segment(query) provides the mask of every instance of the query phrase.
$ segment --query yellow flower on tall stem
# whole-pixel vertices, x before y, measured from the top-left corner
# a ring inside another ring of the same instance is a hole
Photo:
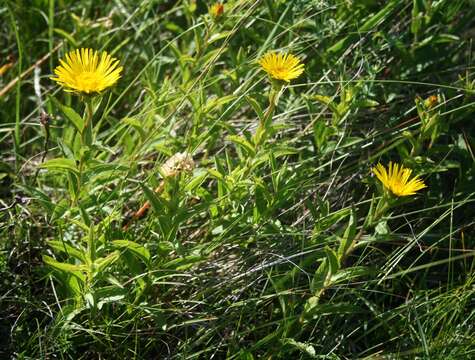
[[[418,175],[409,180],[412,173],[412,169],[406,168],[399,164],[390,162],[388,169],[379,163],[372,171],[381,182],[385,188],[398,197],[405,196],[414,195],[417,191],[427,187]]]
[[[262,57],[258,62],[264,70],[272,79],[284,81],[288,83],[292,80],[298,77],[303,73],[304,69],[304,65],[299,58],[291,54],[283,53],[269,52]]]
[[[82,48],[70,52],[66,55],[65,60],[60,60],[60,64],[54,71],[57,76],[51,78],[63,87],[68,91],[86,94],[100,93],[107,88],[113,86],[121,76],[123,68],[119,65],[119,61],[105,52],[100,53],[91,49]]]

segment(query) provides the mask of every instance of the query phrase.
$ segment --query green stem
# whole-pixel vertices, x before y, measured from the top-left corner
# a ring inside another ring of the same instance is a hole
[[[87,99],[86,98],[85,103],[84,127],[81,136],[82,146],[88,146],[92,145],[92,126],[93,110],[92,99]]]
[[[263,117],[260,121],[254,137],[254,142],[257,149],[265,140],[270,128],[271,122],[276,106],[277,101],[277,97],[279,92],[277,89],[272,88],[269,95],[269,106],[266,112]]]
[[[382,216],[383,216],[390,207],[390,200],[389,195],[385,192],[378,203],[373,217],[371,223],[369,224],[370,226],[378,222]]]
[[[91,99],[85,99],[84,127],[81,133],[81,144],[79,166],[79,171],[78,188],[77,197],[75,202],[77,203],[78,198],[79,198],[83,182],[83,175],[85,164],[87,160],[89,148],[92,144],[92,125],[93,111],[93,107]]]

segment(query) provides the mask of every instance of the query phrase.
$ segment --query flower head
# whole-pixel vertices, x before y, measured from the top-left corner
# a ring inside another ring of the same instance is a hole
[[[285,54],[281,53],[269,52],[262,57],[258,62],[264,70],[268,73],[271,78],[288,82],[298,77],[303,73],[304,69],[304,64],[302,64],[299,58],[291,54]]]
[[[57,76],[51,78],[66,89],[66,91],[78,92],[87,94],[94,93],[98,93],[115,84],[120,77],[123,69],[118,63],[120,62],[105,52],[100,53],[91,49],[85,49],[83,48],[67,53],[65,61],[60,60],[60,64],[54,71]]]
[[[224,11],[224,5],[221,3],[215,3],[210,7],[209,12],[214,18],[217,18],[223,15]]]
[[[426,187],[423,181],[417,176],[413,177],[410,181],[408,181],[413,169],[404,168],[402,165],[390,162],[387,171],[384,166],[379,163],[372,171],[381,182],[383,186],[397,196],[403,196],[414,195],[417,191]]]
[[[436,95],[432,95],[425,99],[424,101],[424,105],[429,109],[433,108],[438,102],[438,96]]]

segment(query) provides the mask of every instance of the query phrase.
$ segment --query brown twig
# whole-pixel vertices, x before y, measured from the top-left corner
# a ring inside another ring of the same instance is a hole
[[[30,74],[34,69],[42,64],[47,60],[48,60],[50,56],[60,48],[63,46],[64,42],[61,42],[50,52],[46,54],[26,70],[14,79],[11,81],[4,87],[0,90],[0,97],[4,96],[7,93],[15,86],[18,81],[22,79],[26,76]]]

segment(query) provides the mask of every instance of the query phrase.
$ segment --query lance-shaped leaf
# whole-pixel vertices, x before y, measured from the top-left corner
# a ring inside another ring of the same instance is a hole
[[[143,246],[135,242],[127,240],[115,240],[111,242],[116,246],[129,251],[133,254],[139,258],[147,265],[150,263],[150,252]]]

